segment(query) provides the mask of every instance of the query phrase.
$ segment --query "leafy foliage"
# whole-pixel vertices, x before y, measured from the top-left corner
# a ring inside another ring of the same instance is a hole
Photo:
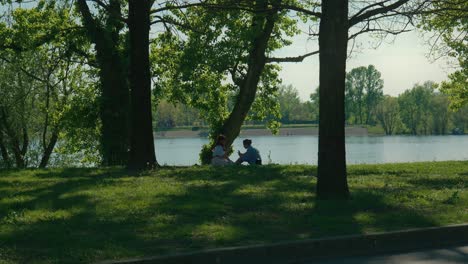
[[[416,85],[413,89],[405,91],[399,98],[399,103],[401,111],[401,117],[403,122],[409,130],[411,134],[415,135],[420,134],[430,134],[430,108],[431,96],[437,86],[434,82],[427,82],[423,85]]]
[[[2,61],[3,75],[0,92],[6,95],[1,99],[2,113],[2,136],[5,140],[4,144],[3,160],[8,159],[9,154],[15,157],[16,167],[33,166],[45,167],[51,158],[56,159],[64,158],[53,154],[56,143],[63,140],[65,135],[72,130],[66,128],[66,124],[78,124],[83,116],[76,116],[74,121],[69,120],[76,109],[72,107],[76,96],[83,96],[84,87],[88,87],[90,81],[87,77],[87,69],[73,51],[84,44],[74,21],[73,13],[69,7],[43,1],[40,1],[36,7],[24,9],[20,8],[14,9],[10,16],[10,24],[2,23],[2,32],[8,32],[9,38],[4,40],[3,44],[6,48],[0,52],[0,60]],[[69,136],[66,144],[60,144],[62,149],[74,142]]]
[[[435,57],[447,55],[456,58],[459,64],[459,69],[449,76],[449,81],[443,82],[440,90],[450,96],[451,100],[451,107],[456,110],[468,103],[468,20],[466,14],[468,11],[468,2],[464,0],[450,0],[448,1],[434,1],[432,8],[437,12],[427,12],[423,17],[421,27],[425,30],[435,32],[433,47]],[[442,40],[442,43],[436,41]]]
[[[398,99],[390,96],[385,96],[381,103],[377,107],[376,112],[376,116],[381,125],[384,129],[386,135],[391,135],[398,131],[402,125],[400,117],[400,110],[398,102]]]
[[[346,80],[345,100],[347,119],[356,124],[370,124],[375,122],[375,117],[376,107],[383,97],[383,81],[381,78],[381,73],[372,64],[367,67],[360,67],[352,69],[347,75]]]
[[[211,126],[212,132],[218,131],[232,109],[230,99],[235,99],[239,91],[240,82],[247,72],[248,57],[257,28],[251,24],[254,14],[250,11],[234,9],[216,10],[208,10],[198,7],[189,9],[185,12],[177,11],[173,12],[174,19],[189,27],[179,27],[178,31],[182,36],[177,37],[171,30],[161,35],[153,48],[153,67],[156,80],[156,93],[161,94],[165,92],[170,100],[180,101],[198,108]],[[278,75],[279,65],[266,65],[262,73],[257,96],[248,120],[260,120],[273,116],[279,116],[279,106],[277,102],[278,89],[280,81]],[[266,53],[270,54],[281,47],[291,44],[288,38],[298,33],[295,19],[288,17],[286,10],[279,13],[273,32],[274,37],[269,41]],[[275,130],[279,125],[270,117],[271,121],[269,127]],[[253,8],[253,2],[247,6]]]

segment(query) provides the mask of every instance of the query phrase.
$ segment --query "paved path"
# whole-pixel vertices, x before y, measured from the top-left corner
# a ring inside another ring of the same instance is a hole
[[[342,264],[340,263],[353,264],[403,264],[407,263],[412,264],[468,264],[468,245],[465,246],[455,247],[433,250],[412,252],[408,253],[400,253],[389,255],[372,256],[368,257],[361,257],[341,258],[304,262],[300,264]]]

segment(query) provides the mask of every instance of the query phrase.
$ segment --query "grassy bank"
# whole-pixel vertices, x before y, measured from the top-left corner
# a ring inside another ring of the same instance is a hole
[[[0,171],[0,263],[58,263],[81,262],[188,251],[197,249],[339,235],[403,229],[415,227],[426,227],[468,222],[468,161],[349,166],[349,182],[353,199],[345,202],[316,201],[314,193],[316,168],[311,166],[277,166],[218,168],[203,167],[181,168],[165,168],[156,172],[130,176],[122,169],[68,169]]]
[[[192,130],[196,128],[195,130],[199,130],[208,131],[210,127],[206,126],[176,126],[178,127],[166,128],[161,128],[157,127],[155,131],[173,131],[188,130]],[[283,124],[282,123],[281,128],[313,128],[317,128],[319,124]],[[246,125],[242,126],[242,129],[265,129],[267,125],[263,124],[260,124],[262,125]]]

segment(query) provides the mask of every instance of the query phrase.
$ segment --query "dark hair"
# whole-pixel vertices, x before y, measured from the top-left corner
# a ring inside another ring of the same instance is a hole
[[[248,139],[244,139],[243,142],[244,145],[249,145],[249,147],[252,143],[252,140]]]
[[[220,145],[224,148],[225,147],[224,143],[221,143],[221,141],[225,141],[226,139],[226,137],[222,134],[220,134],[217,138],[215,146],[216,145]]]

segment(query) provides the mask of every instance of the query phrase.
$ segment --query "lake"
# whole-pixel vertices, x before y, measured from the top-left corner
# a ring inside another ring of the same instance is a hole
[[[468,160],[468,135],[462,136],[352,136],[346,137],[346,155],[348,164],[369,164],[403,162],[458,160]],[[318,136],[255,136],[249,138],[253,140],[253,145],[260,151],[264,164],[270,163],[287,164],[317,164]],[[199,164],[198,155],[202,145],[209,141],[205,138],[176,138],[166,139],[155,139],[157,160],[160,164],[173,165],[190,165]],[[242,145],[243,137],[239,137],[234,143],[234,153],[231,157],[232,161],[237,159],[237,150],[245,151]]]

